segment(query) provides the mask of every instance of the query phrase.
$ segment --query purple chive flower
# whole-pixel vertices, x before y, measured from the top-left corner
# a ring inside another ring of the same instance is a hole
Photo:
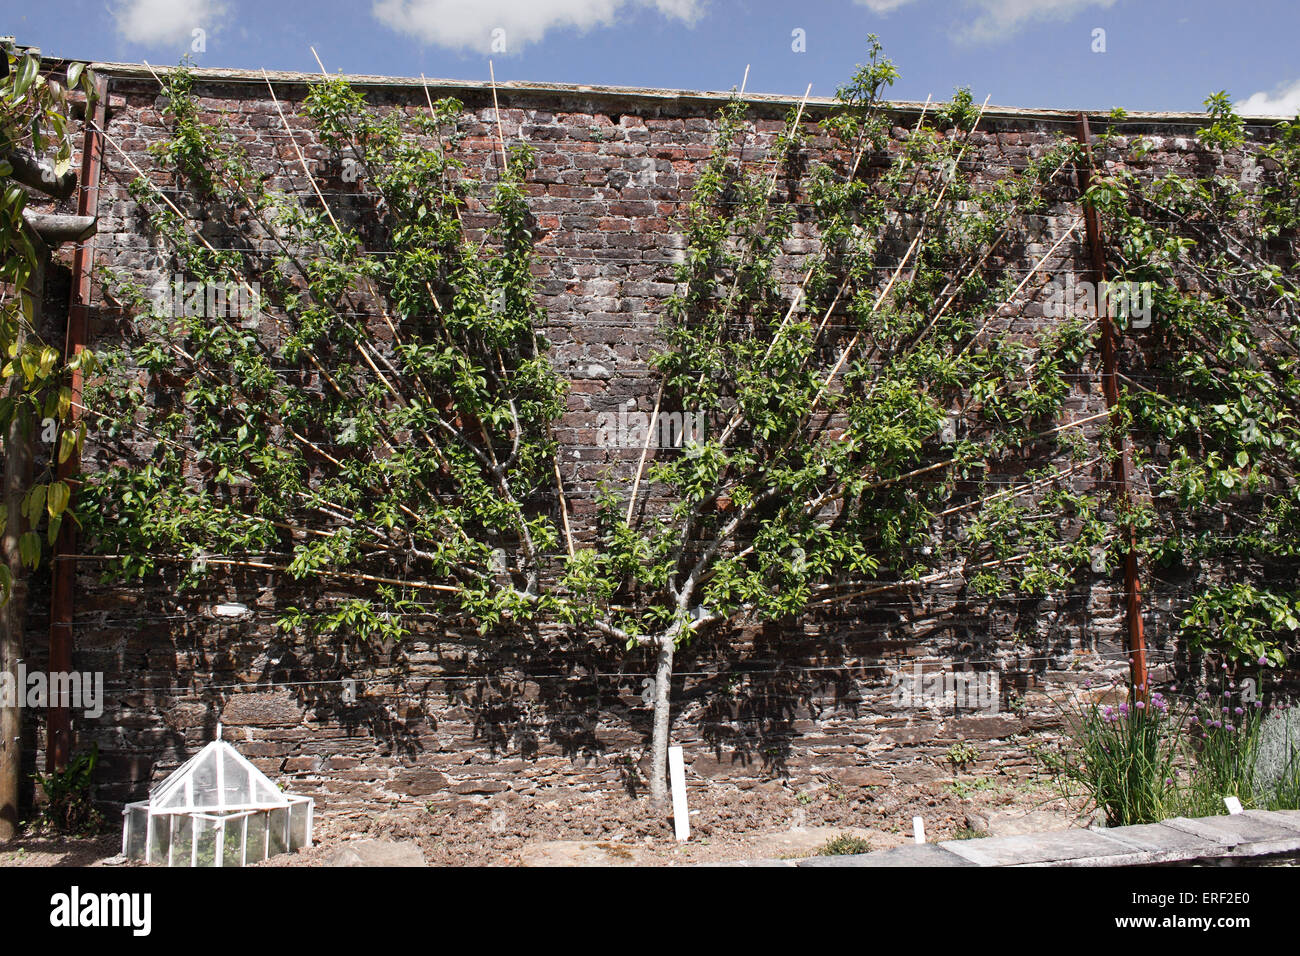
[[[1234,713],[1239,716],[1244,714],[1244,710],[1241,706],[1234,708]]]
[[[1259,665],[1263,666],[1267,664],[1267,656],[1261,656],[1258,661]]]
[[[1135,705],[1138,710],[1142,710],[1145,709],[1146,703],[1140,700],[1135,703]]]

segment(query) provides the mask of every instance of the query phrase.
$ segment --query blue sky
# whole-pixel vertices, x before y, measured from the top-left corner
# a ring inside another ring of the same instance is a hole
[[[62,0],[39,4],[3,0],[0,30],[51,54],[90,59],[174,63],[195,44],[198,29],[205,48],[191,55],[202,66],[314,70],[313,45],[331,71],[486,80],[490,55],[498,79],[722,90],[738,85],[748,64],[748,90],[798,95],[812,82],[814,95],[829,95],[864,56],[866,34],[877,33],[903,75],[890,94],[899,99],[945,98],[959,85],[970,85],[977,99],[1008,106],[1197,110],[1208,93],[1226,88],[1244,112],[1295,115],[1300,107],[1300,4],[1295,0],[1245,0],[1229,4],[1207,0],[619,0],[118,0]]]

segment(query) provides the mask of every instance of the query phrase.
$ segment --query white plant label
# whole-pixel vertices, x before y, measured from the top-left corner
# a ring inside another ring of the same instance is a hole
[[[689,815],[686,796],[683,749],[679,746],[669,747],[668,759],[672,796],[675,836],[680,843],[689,840]]]

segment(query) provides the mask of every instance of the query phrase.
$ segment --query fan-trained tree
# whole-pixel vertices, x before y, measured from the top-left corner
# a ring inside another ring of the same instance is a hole
[[[126,455],[93,477],[94,533],[117,573],[132,579],[172,566],[183,585],[242,566],[301,582],[304,600],[279,618],[284,630],[388,641],[407,635],[411,615],[461,615],[484,627],[534,615],[547,603],[543,575],[560,539],[551,432],[565,389],[546,357],[529,268],[532,240],[522,183],[532,161],[526,147],[504,156],[491,183],[472,180],[458,158],[460,103],[443,98],[416,117],[376,111],[339,78],[315,84],[302,109],[357,191],[366,232],[326,204],[304,153],[283,171],[294,189],[271,189],[228,132],[202,123],[187,69],[163,78],[173,136],[153,147],[158,163],[210,218],[199,233],[162,189],[141,175],[131,189],[158,237],[158,283],[150,287],[128,274],[108,279],[113,294],[135,318],[133,344],[105,357],[109,372],[90,402],[104,440],[148,448],[143,467]],[[467,227],[470,215],[491,220],[485,230]]]
[[[803,148],[802,109],[796,110],[762,157],[749,141],[745,104],[736,98],[719,113],[716,147],[700,171],[686,219],[686,250],[662,324],[664,347],[653,360],[662,384],[655,408],[683,410],[706,424],[703,436],[657,454],[644,480],[665,489],[672,506],[666,513],[644,513],[640,472],[607,486],[598,545],[578,551],[566,574],[565,586],[586,596],[580,620],[655,655],[651,795],[663,800],[674,654],[703,630],[795,618],[938,577],[967,574],[985,589],[1041,590],[1062,584],[1108,538],[1094,497],[1070,491],[1070,475],[1097,463],[1057,419],[1069,387],[1064,376],[1088,350],[1084,324],[1072,318],[1038,332],[1012,327],[1023,301],[1038,291],[1035,271],[1007,268],[1004,253],[1043,232],[1037,214],[1065,180],[1074,147],[1063,144],[1004,176],[981,179],[967,148],[982,115],[964,89],[945,107],[927,111],[898,144],[891,143],[892,112],[880,97],[898,74],[873,37],[870,60],[838,94],[839,108],[820,125],[838,147],[822,159]],[[1049,467],[1007,488],[1005,463],[1031,451]],[[815,235],[816,252],[790,256],[787,242]]]
[[[571,529],[551,431],[563,408],[564,385],[549,361],[531,267],[533,232],[525,190],[531,152],[504,144],[491,176],[476,180],[463,160],[460,103],[430,99],[423,115],[375,108],[339,78],[315,83],[301,108],[355,196],[330,201],[284,112],[295,155],[272,175],[244,156],[233,134],[204,124],[184,68],[162,77],[172,135],[153,149],[168,188],[142,175],[131,188],[157,236],[158,285],[108,275],[109,291],[134,319],[129,346],[104,356],[108,373],[87,404],[109,461],[86,490],[97,547],[127,579],[168,572],[184,585],[241,566],[291,581],[304,598],[280,617],[282,629],[361,640],[400,640],[422,619],[474,621],[489,636],[528,620],[583,629],[654,661],[650,796],[664,800],[675,654],[698,636],[850,606],[895,589],[960,577],[982,592],[1052,593],[1126,546],[1116,527],[1156,525],[1132,505],[1116,521],[1106,475],[1111,415],[1063,415],[1070,382],[1092,347],[1096,316],[1081,312],[1046,324],[1023,314],[1079,238],[1079,219],[1049,232],[1046,214],[1079,199],[1071,172],[1082,156],[1065,138],[1020,166],[990,172],[971,147],[984,115],[965,89],[902,129],[882,96],[898,75],[873,37],[869,56],[818,125],[833,148],[808,148],[805,108],[793,109],[781,133],[760,142],[738,97],[719,111],[713,154],[701,164],[682,218],[685,252],[663,311],[653,410],[688,414],[704,428],[662,448],[652,420],[635,471],[608,475],[594,528]],[[1217,308],[1207,328],[1192,301],[1156,300],[1157,311],[1177,305],[1182,336],[1215,336],[1218,360],[1186,354],[1236,417],[1270,424],[1295,398],[1291,365],[1278,365],[1268,387],[1274,419],[1244,397],[1264,386],[1253,371],[1220,369],[1247,313]],[[1118,279],[1170,284],[1178,247],[1148,230],[1123,180],[1099,180],[1089,198],[1111,217]],[[1230,461],[1190,437],[1161,404],[1132,393],[1114,420],[1160,422],[1190,457],[1178,473],[1248,478],[1256,451],[1277,458],[1276,438],[1233,439]],[[1296,176],[1274,176],[1259,214],[1279,229],[1294,228]],[[1287,529],[1295,511],[1279,489],[1269,527]],[[1294,319],[1290,284],[1274,282]],[[1289,133],[1273,149],[1295,150]]]

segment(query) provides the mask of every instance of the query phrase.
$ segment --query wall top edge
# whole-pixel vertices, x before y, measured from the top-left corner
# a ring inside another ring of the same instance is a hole
[[[601,100],[703,106],[723,104],[733,95],[729,92],[519,81],[497,82],[497,93],[581,97]],[[336,74],[355,86],[397,90],[425,87],[443,94],[491,92],[492,85],[489,81],[440,78],[399,77],[358,74]],[[315,82],[322,74],[291,71],[271,71],[202,67],[193,67],[190,72],[199,81],[236,83],[247,82],[264,84],[267,78],[279,85],[297,85]],[[1110,109],[1047,109],[989,105],[984,114],[988,118],[1057,121],[1075,121],[1081,111],[1092,119],[1108,116]],[[1153,111],[1126,111],[1125,123],[1171,123],[1203,125],[1210,121],[1205,112]],[[145,79],[176,69],[142,64],[98,61],[89,65],[104,75],[126,79]],[[797,107],[803,98],[799,96],[746,92],[741,99],[757,106]],[[888,101],[889,108],[899,114],[918,114],[926,105],[920,101]],[[808,97],[806,111],[823,112],[836,106],[833,97]],[[1242,116],[1252,124],[1275,125],[1287,120],[1273,116]],[[58,58],[46,58],[47,65],[65,62]]]

